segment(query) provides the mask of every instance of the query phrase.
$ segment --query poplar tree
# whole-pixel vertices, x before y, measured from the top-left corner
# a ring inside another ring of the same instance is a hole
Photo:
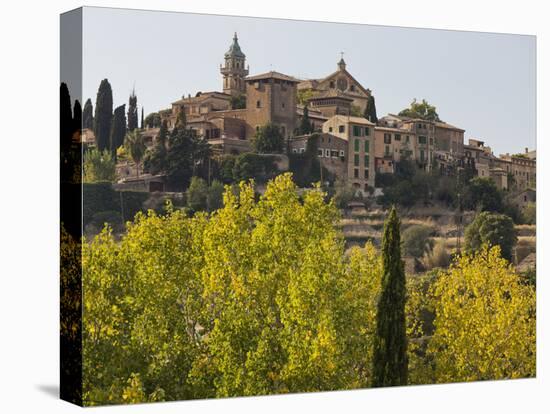
[[[383,264],[382,287],[377,309],[376,334],[374,341],[373,368],[373,387],[406,385],[408,374],[407,342],[406,333],[405,307],[406,297],[406,282],[403,262],[401,258],[400,222],[395,207],[392,207],[384,226],[384,231],[382,244]]]
[[[100,151],[109,148],[112,119],[113,105],[112,89],[108,79],[103,79],[100,84],[97,95],[95,108],[94,125],[94,132],[97,146]]]

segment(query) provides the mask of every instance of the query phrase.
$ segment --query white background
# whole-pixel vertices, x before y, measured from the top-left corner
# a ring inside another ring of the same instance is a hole
[[[59,13],[81,6],[80,2],[67,0],[43,1],[4,0],[0,17],[0,184],[0,244],[0,413],[57,413],[76,412],[78,408],[57,399],[58,381],[58,169]],[[316,1],[279,0],[266,2],[237,0],[178,1],[160,0],[97,1],[90,5],[333,21],[435,28],[503,32],[537,35],[538,111],[538,305],[538,379],[524,380],[295,395],[103,408],[103,412],[180,412],[218,412],[261,413],[382,411],[387,412],[455,413],[473,412],[500,413],[549,412],[548,305],[547,261],[544,255],[548,246],[548,198],[544,185],[550,171],[547,166],[550,108],[548,96],[550,53],[549,13],[544,8],[545,1],[402,0]]]

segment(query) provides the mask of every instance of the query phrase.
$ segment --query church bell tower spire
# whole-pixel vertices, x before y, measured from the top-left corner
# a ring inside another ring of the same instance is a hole
[[[238,96],[245,93],[245,83],[244,79],[249,73],[248,67],[245,67],[246,63],[246,56],[242,51],[238,42],[237,32],[235,32],[232,43],[229,49],[224,56],[224,66],[220,66],[220,71],[223,78],[223,92],[234,96]]]

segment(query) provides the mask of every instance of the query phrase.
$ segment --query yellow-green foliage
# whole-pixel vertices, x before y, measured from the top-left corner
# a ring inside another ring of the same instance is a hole
[[[264,195],[256,200],[252,184],[241,183],[238,190],[226,188],[223,207],[210,214],[198,213],[191,217],[169,207],[165,215],[139,213],[118,242],[107,229],[93,239],[82,243],[83,287],[83,353],[84,403],[88,405],[360,388],[370,384],[378,296],[381,289],[382,266],[380,253],[370,244],[353,248],[345,255],[343,238],[334,225],[340,217],[336,208],[317,187],[300,196],[288,173],[271,181]],[[497,249],[483,249],[474,255],[461,257],[446,271],[435,272],[421,279],[409,278],[406,310],[409,359],[409,383],[423,383],[523,377],[535,374],[535,298],[533,289],[522,284]],[[64,331],[71,331],[70,325],[63,325]]]
[[[435,315],[435,331],[428,347],[428,358],[434,361],[433,378],[426,378],[426,382],[448,382],[529,377],[535,375],[536,330],[535,321],[535,293],[532,287],[522,284],[509,263],[500,256],[499,247],[485,247],[475,255],[464,256],[458,259],[448,271],[441,273],[432,290]]]
[[[86,404],[115,403],[324,390],[364,387],[368,378],[376,295],[379,288],[380,262],[373,246],[353,249],[349,258],[344,253],[343,239],[333,226],[338,217],[337,208],[324,202],[324,195],[318,188],[308,192],[300,200],[290,175],[281,175],[270,183],[264,196],[255,202],[253,185],[241,183],[237,196],[228,189],[224,195],[224,207],[211,215],[197,214],[191,218],[178,211],[170,211],[164,216],[138,214],[121,241],[116,243],[107,229],[83,247],[84,314],[84,396]]]

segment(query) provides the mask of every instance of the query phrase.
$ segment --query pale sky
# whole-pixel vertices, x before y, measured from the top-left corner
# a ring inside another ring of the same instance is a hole
[[[83,14],[83,101],[90,97],[94,105],[99,82],[108,77],[113,89],[114,107],[126,103],[134,85],[139,107],[144,106],[145,114],[165,108],[183,95],[204,91],[222,90],[222,80],[219,67],[236,31],[252,75],[273,70],[300,78],[321,78],[334,72],[342,50],[350,73],[375,96],[378,116],[398,112],[409,105],[413,98],[424,99],[436,106],[442,120],[466,130],[465,137],[484,140],[496,154],[523,152],[525,147],[536,148],[536,38],[532,36],[406,28],[337,23],[314,22],[86,7]]]

